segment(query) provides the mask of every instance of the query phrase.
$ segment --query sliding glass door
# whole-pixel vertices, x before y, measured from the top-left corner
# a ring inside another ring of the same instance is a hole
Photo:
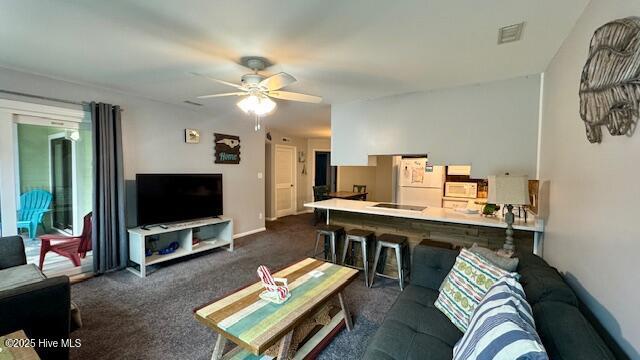
[[[44,234],[53,234],[57,236],[79,236],[83,229],[83,217],[92,211],[92,196],[93,192],[91,131],[87,113],[81,110],[73,110],[5,100],[0,99],[0,182],[0,220],[3,236],[19,235],[23,238],[28,263],[39,264],[42,242],[39,238]],[[71,260],[54,252],[48,252],[44,258],[43,270],[47,275],[79,273],[92,270],[91,252],[83,259],[79,267],[75,267]]]

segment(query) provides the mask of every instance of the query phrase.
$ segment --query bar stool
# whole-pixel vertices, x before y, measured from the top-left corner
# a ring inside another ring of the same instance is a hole
[[[351,267],[360,270],[364,270],[365,280],[365,286],[368,287],[369,277],[368,244],[367,243],[371,240],[373,240],[374,233],[371,231],[359,229],[353,229],[347,231],[342,256],[341,263],[345,266]],[[361,250],[362,254],[363,266],[362,268],[356,266],[355,257],[353,259],[353,265],[346,265],[345,262],[350,244],[353,249],[353,246],[356,242],[360,243]]]
[[[316,257],[318,253],[318,247],[320,240],[321,236],[324,237],[325,241],[324,251],[325,255],[325,260],[327,257],[327,249],[326,242],[327,238],[329,239],[331,256],[331,262],[337,263],[336,254],[336,245],[337,241],[344,232],[344,228],[340,226],[323,224],[316,227],[316,240],[313,257]]]
[[[381,252],[384,247],[385,253],[386,254],[387,247],[395,250],[396,259],[397,261],[398,276],[401,292],[404,288],[405,270],[408,270],[409,245],[408,238],[405,236],[390,234],[383,234],[377,238],[377,243],[374,264],[374,270],[370,285],[372,288],[375,277],[378,276],[395,279],[395,278],[382,273],[384,270],[384,263],[387,257],[383,254],[382,258],[383,263],[379,265],[379,260],[381,260]]]

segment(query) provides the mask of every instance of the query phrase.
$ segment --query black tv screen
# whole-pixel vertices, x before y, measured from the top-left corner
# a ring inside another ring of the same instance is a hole
[[[137,174],[136,178],[137,198],[137,217],[138,225],[144,225],[161,224],[218,216],[223,214],[222,199],[222,174]]]

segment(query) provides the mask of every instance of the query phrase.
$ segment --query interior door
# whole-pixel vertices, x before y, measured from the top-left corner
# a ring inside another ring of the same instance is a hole
[[[296,154],[296,147],[281,145],[276,145],[275,154],[275,192],[276,216],[279,217],[294,214],[297,206],[296,197],[296,172],[295,168]]]

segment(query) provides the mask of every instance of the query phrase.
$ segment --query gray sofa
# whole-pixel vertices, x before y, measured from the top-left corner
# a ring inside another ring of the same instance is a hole
[[[402,360],[451,359],[454,346],[463,334],[433,305],[439,294],[438,288],[454,264],[458,251],[426,246],[417,246],[414,250],[410,285],[405,288],[387,314],[383,323],[369,343],[364,356],[368,360]],[[627,357],[612,343],[606,343],[580,310],[580,304],[574,293],[564,281],[559,273],[542,259],[532,254],[519,254],[520,262],[518,269],[528,302],[532,306],[538,332],[551,359],[602,360]],[[605,339],[611,340],[605,333]]]
[[[19,330],[24,330],[28,338],[38,341],[44,339],[60,341],[69,338],[70,328],[70,289],[69,278],[65,276],[46,278],[35,265],[26,263],[23,239],[15,236],[0,238],[0,336]],[[37,347],[35,349],[41,359],[68,359],[70,350],[66,347]]]

